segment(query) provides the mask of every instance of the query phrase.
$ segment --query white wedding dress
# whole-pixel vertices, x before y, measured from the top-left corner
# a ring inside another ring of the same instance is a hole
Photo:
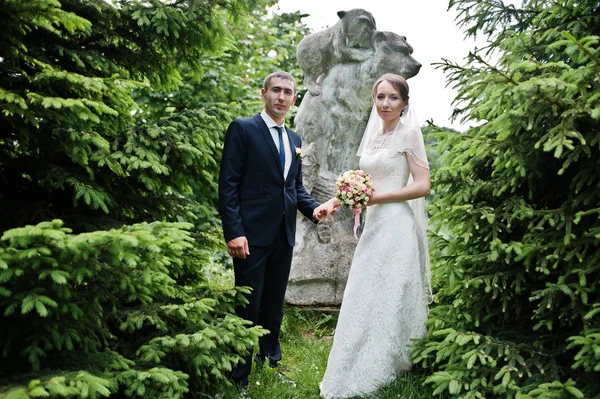
[[[320,388],[322,397],[327,399],[366,396],[375,392],[379,387],[387,385],[411,368],[408,346],[413,338],[422,338],[426,332],[425,326],[428,298],[426,292],[427,247],[410,205],[407,201],[369,206],[366,211],[364,229],[356,248],[343,298],[342,304],[327,367]],[[360,168],[371,174],[377,194],[397,189],[406,185],[410,174],[406,155],[386,146],[385,138],[379,138],[375,144],[374,148],[360,158]]]

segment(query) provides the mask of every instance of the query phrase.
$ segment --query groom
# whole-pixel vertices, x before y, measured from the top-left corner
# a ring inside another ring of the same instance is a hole
[[[259,352],[255,360],[261,364],[268,359],[270,366],[275,368],[281,357],[279,338],[285,296],[295,241],[296,211],[315,221],[325,218],[333,210],[327,205],[321,205],[310,196],[303,185],[300,154],[301,138],[294,132],[284,126],[285,116],[296,99],[296,83],[291,74],[284,72],[273,72],[265,78],[261,94],[265,110],[251,117],[238,119],[230,124],[225,137],[219,180],[219,205],[225,240],[234,265],[235,286],[251,286],[252,292],[247,296],[248,306],[236,308],[236,314],[265,328],[271,332],[259,339]],[[233,372],[233,379],[242,389],[246,388],[252,364],[252,353]]]

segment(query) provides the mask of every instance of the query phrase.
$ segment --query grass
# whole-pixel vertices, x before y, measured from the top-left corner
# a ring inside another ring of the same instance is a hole
[[[259,368],[254,364],[248,391],[250,399],[319,399],[319,384],[324,373],[338,314],[334,311],[309,309],[294,307],[286,307],[282,330],[281,341],[283,356],[280,366],[281,371],[296,382],[296,388],[282,381],[273,369],[267,367]],[[390,399],[394,398],[411,399],[418,399],[433,398],[433,389],[423,383],[427,376],[422,370],[415,370],[406,374],[394,383],[379,390],[371,399]],[[220,394],[213,396],[206,396],[207,399],[233,399],[237,397],[235,389],[227,386]]]

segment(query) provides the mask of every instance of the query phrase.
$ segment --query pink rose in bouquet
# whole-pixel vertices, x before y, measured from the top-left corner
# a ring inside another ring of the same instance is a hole
[[[357,239],[357,231],[360,224],[360,218],[361,208],[365,207],[375,190],[373,184],[371,175],[361,170],[348,170],[338,177],[336,181],[336,190],[335,195],[342,205],[346,205],[353,209],[354,213],[354,235]]]

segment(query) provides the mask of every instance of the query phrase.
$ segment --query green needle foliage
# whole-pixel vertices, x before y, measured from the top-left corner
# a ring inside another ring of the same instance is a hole
[[[122,227],[116,230],[74,234],[59,220],[6,231],[0,242],[0,308],[2,312],[0,335],[2,362],[0,368],[0,398],[65,397],[104,397],[108,395],[149,398],[178,398],[189,392],[209,391],[216,381],[224,381],[231,368],[240,360],[235,350],[242,353],[252,347],[264,330],[259,327],[248,328],[246,321],[234,316],[233,305],[241,301],[244,290],[211,285],[198,265],[209,264],[215,243],[201,242],[202,250],[189,231],[190,224],[156,222]]]
[[[182,83],[176,90],[160,91],[153,88],[143,88],[137,91],[136,99],[142,108],[141,117],[152,117],[169,115],[190,108],[204,107],[218,103],[235,103],[241,105],[237,115],[249,115],[260,111],[263,105],[260,93],[264,77],[276,70],[288,71],[295,77],[301,92],[303,75],[296,59],[296,47],[300,40],[311,32],[301,21],[305,15],[298,12],[286,14],[269,14],[266,8],[257,8],[245,17],[244,25],[227,24],[236,41],[221,53],[200,59],[199,72],[182,68]],[[266,0],[267,6],[273,7],[274,0]]]
[[[452,0],[449,5],[456,8],[469,35],[484,34],[488,39],[488,47],[470,54],[466,66],[444,61],[440,66],[448,73],[450,84],[458,89],[457,115],[477,125],[463,134],[442,134],[437,138],[442,162],[434,177],[436,193],[431,210],[433,227],[432,260],[437,278],[437,303],[430,311],[428,336],[414,349],[413,361],[434,370],[428,381],[436,387],[435,393],[445,392],[461,398],[592,398],[600,396],[600,301],[598,296],[600,269],[600,4],[594,0],[525,0],[519,9],[495,0]]]
[[[58,218],[77,231],[87,231],[118,226],[139,221],[175,220],[183,214],[198,213],[196,204],[185,198],[195,184],[214,186],[214,172],[217,168],[221,133],[233,118],[230,107],[221,106],[180,113],[164,120],[135,120],[134,114],[140,111],[132,95],[135,89],[175,90],[181,83],[181,69],[200,70],[204,56],[228,48],[233,39],[226,25],[227,17],[239,22],[239,17],[258,4],[255,0],[173,1],[116,1],[114,5],[102,0],[34,0],[30,1],[2,0],[0,22],[3,27],[0,33],[0,125],[0,197],[4,211],[0,217],[0,230]]]
[[[101,0],[0,0],[0,209],[0,398],[138,397],[143,398],[196,397],[224,382],[230,370],[265,331],[259,327],[251,328],[232,311],[242,300],[241,290],[210,279],[210,268],[221,269],[222,238],[214,223],[214,209],[210,202],[214,191],[223,131],[236,113],[236,106],[212,104],[169,113],[163,118],[135,118],[141,111],[135,99],[136,92],[148,87],[166,92],[182,86],[182,71],[200,71],[203,59],[231,47],[234,40],[229,29],[263,2],[251,0],[124,0],[111,3]]]

